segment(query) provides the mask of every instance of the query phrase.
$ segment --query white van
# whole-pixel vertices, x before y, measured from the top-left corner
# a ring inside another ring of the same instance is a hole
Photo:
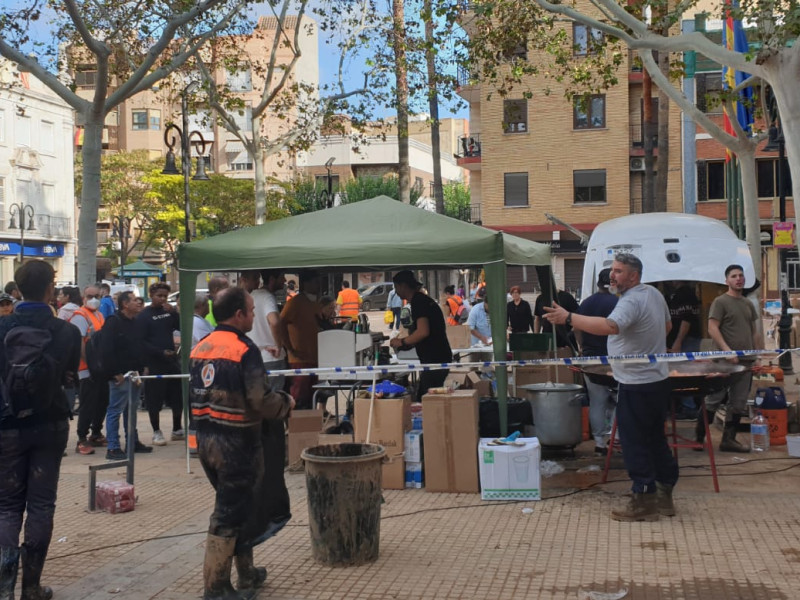
[[[615,255],[622,252],[631,252],[643,262],[642,282],[654,284],[660,282],[677,280],[725,285],[724,269],[732,263],[743,266],[747,288],[755,284],[756,274],[747,243],[739,238],[721,221],[703,216],[678,213],[650,213],[625,216],[600,223],[591,235],[586,252],[582,282],[582,299],[595,292],[598,273],[603,269],[611,266]]]

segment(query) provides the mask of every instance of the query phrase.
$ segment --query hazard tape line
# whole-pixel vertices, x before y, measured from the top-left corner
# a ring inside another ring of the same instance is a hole
[[[423,364],[410,363],[383,365],[268,370],[264,373],[268,376],[286,375],[291,376],[329,376],[332,380],[337,375],[364,375],[367,380],[375,374],[385,374],[420,372],[457,368],[480,368],[542,366],[584,366],[599,365],[665,363],[684,361],[699,361],[713,359],[744,358],[766,356],[775,357],[788,353],[800,353],[800,349],[717,351],[653,354],[641,354],[589,357],[577,357],[492,361],[435,363]],[[140,375],[134,371],[124,375],[135,380],[186,379],[190,375],[182,374],[156,375]]]

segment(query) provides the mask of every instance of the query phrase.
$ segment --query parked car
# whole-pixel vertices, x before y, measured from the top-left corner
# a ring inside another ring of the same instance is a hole
[[[168,301],[170,304],[177,305],[179,301],[180,295],[180,291],[176,291],[171,293],[170,293],[168,297]],[[195,294],[198,295],[208,295],[208,289],[196,289]]]
[[[362,300],[362,311],[379,310],[385,310],[387,305],[389,293],[393,290],[393,283],[389,282],[376,282],[367,286],[363,286],[358,290]]]

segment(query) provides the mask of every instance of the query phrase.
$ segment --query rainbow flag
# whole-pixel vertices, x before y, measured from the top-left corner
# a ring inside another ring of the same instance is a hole
[[[741,19],[734,19],[731,10],[738,7],[738,0],[724,0],[724,27],[722,43],[728,50],[747,54],[749,48],[747,39]],[[734,103],[737,119],[743,130],[747,132],[751,130],[754,120],[752,100],[753,100],[753,90],[749,86],[738,93],[738,98]],[[723,66],[722,77],[723,89],[727,90],[734,89],[748,78],[749,74]],[[724,128],[727,133],[736,136],[728,112],[724,109]],[[732,152],[728,150],[727,160],[731,160]]]

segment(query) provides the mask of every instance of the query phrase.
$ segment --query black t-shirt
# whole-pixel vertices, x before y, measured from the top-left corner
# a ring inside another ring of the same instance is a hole
[[[145,354],[145,364],[152,369],[167,365],[173,367],[172,363],[177,363],[177,358],[168,358],[163,355],[164,350],[175,350],[173,332],[180,329],[180,319],[177,311],[168,311],[161,307],[157,308],[151,305],[143,309],[135,319],[142,348]]]
[[[544,296],[540,294],[536,299],[534,311],[534,315],[539,318],[542,325],[542,333],[552,333],[552,324],[544,318]],[[559,305],[571,313],[578,312],[579,307],[574,297],[566,291],[558,291],[556,301]],[[557,343],[557,347],[565,347],[571,345],[566,334],[573,328],[565,326],[559,326],[556,331]]]
[[[680,326],[683,321],[688,321],[690,325],[687,337],[701,338],[700,317],[700,302],[692,288],[688,285],[684,285],[668,296],[667,302],[671,316],[672,328],[667,337],[667,348],[671,347],[676,339]]]
[[[530,305],[526,300],[520,300],[519,306],[512,301],[507,303],[507,322],[513,332],[518,333],[525,333],[533,329],[533,317]]]
[[[411,317],[411,322],[408,328],[410,333],[414,333],[416,329],[416,323],[419,318],[424,317],[428,319],[429,329],[429,335],[415,345],[418,356],[422,363],[439,363],[452,361],[452,353],[446,333],[446,326],[442,310],[434,300],[421,292],[417,292],[412,298],[410,303]]]
[[[618,300],[617,296],[607,293],[598,292],[590,296],[581,303],[578,312],[581,315],[596,317],[608,317],[616,306]],[[583,356],[605,356],[608,354],[607,345],[608,336],[597,335],[586,332],[581,332],[582,341],[581,352]]]

